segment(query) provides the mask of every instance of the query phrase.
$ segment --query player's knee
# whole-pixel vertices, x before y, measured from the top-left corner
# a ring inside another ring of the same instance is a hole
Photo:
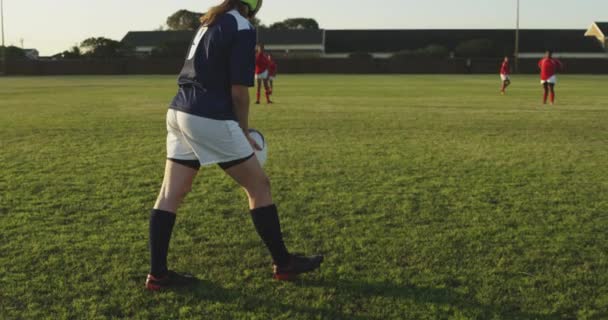
[[[250,197],[254,199],[257,199],[261,198],[266,197],[270,194],[271,187],[271,183],[268,177],[264,175],[265,176],[258,178],[260,179],[256,179],[256,181],[251,187],[247,188],[247,191]]]
[[[191,191],[192,190],[191,186],[188,186],[181,189],[173,190],[162,189],[161,195],[163,202],[174,203],[178,203],[182,201]]]
[[[269,178],[265,175],[264,176],[260,178],[256,184],[256,189],[263,193],[269,193],[271,188],[271,183]]]

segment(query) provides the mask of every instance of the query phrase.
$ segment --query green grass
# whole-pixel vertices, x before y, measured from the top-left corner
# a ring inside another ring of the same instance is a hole
[[[190,290],[152,294],[142,290],[148,267],[147,236],[148,215],[161,183],[165,153],[165,114],[167,105],[176,89],[174,77],[84,77],[0,78],[0,319],[99,319],[104,318],[195,319],[607,319],[608,310],[608,77],[563,76],[558,87],[558,106],[541,107],[537,77],[515,77],[509,96],[498,96],[498,76],[282,76],[277,83],[276,105],[254,107],[251,124],[265,133],[270,144],[269,173],[291,251],[320,252],[328,255],[322,270],[291,284],[271,281],[269,257],[251,225],[244,193],[216,167],[202,170],[179,215],[169,259],[172,268],[195,273],[203,283]]]

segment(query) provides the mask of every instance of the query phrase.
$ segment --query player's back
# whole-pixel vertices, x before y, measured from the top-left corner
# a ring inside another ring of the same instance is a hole
[[[193,41],[178,79],[180,89],[170,108],[201,116],[219,120],[231,120],[235,119],[232,108],[231,85],[236,84],[250,85],[253,81],[254,55],[256,36],[255,30],[248,20],[239,14],[235,9],[219,16],[211,26],[203,26],[197,32]]]

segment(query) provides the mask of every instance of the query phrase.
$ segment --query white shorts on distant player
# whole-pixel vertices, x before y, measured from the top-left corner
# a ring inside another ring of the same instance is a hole
[[[557,82],[557,78],[555,74],[554,76],[553,76],[546,80],[541,80],[541,84],[549,83],[550,84],[556,84]]]
[[[506,74],[501,74],[500,77],[502,81],[510,81],[510,75]]]
[[[267,80],[269,78],[269,74],[268,70],[265,71],[259,74],[256,74],[255,78],[258,79],[263,80]]]
[[[171,159],[191,161],[197,159],[202,166],[229,162],[242,159],[252,155],[254,151],[251,145],[237,122],[230,120],[215,120],[197,116],[178,111],[170,108],[167,114],[167,158]]]

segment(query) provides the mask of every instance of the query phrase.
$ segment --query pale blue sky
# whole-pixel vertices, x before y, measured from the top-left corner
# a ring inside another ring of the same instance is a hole
[[[64,50],[90,36],[103,36],[119,40],[130,30],[152,30],[164,23],[167,16],[179,9],[202,11],[220,0],[4,0],[7,44],[20,45],[20,39],[24,39],[25,47],[39,49],[43,55],[53,54]],[[332,29],[371,28],[375,29],[390,28],[513,28],[515,19],[515,0],[303,0],[264,0],[265,4],[259,16],[265,24],[289,17],[315,17],[323,28]],[[595,20],[608,21],[608,0],[522,0],[522,28],[566,28],[585,29]]]

